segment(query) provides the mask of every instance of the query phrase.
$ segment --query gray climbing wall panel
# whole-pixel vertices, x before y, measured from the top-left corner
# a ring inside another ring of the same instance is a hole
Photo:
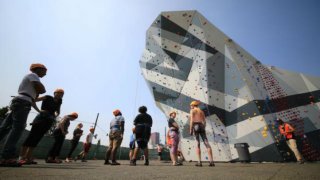
[[[177,121],[181,129],[181,150],[187,160],[197,160],[195,152],[196,141],[194,137],[189,135],[189,103],[195,99],[201,102],[201,108],[205,111],[207,124],[206,129],[207,136],[212,147],[215,161],[229,161],[238,159],[237,151],[234,147],[235,143],[248,143],[251,155],[253,161],[280,161],[288,159],[281,148],[281,140],[275,119],[279,117],[293,124],[298,129],[297,133],[301,140],[300,146],[306,159],[319,160],[319,144],[316,135],[319,139],[320,117],[319,105],[320,95],[320,79],[279,69],[274,67],[266,67],[248,53],[196,11],[178,11],[174,12],[162,12],[155,20],[147,31],[146,47],[140,61],[140,67],[157,105],[166,116],[173,110],[177,111]],[[202,144],[202,160],[208,160],[206,149]]]

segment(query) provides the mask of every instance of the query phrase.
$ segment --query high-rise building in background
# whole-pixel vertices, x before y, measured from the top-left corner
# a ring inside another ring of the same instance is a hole
[[[160,143],[160,136],[159,132],[153,132],[152,134],[151,132],[150,140],[151,141],[149,141],[152,146],[155,146]]]

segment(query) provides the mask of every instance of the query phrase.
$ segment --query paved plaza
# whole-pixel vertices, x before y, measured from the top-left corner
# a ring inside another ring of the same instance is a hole
[[[197,179],[201,180],[208,179],[235,179],[239,180],[258,179],[301,179],[305,180],[310,179],[320,179],[320,163],[308,163],[301,165],[294,163],[252,163],[248,164],[236,163],[216,163],[216,167],[209,167],[205,162],[203,167],[195,167],[195,162],[185,162],[183,166],[174,167],[168,162],[151,161],[149,166],[144,166],[142,161],[138,161],[136,167],[130,166],[128,161],[118,161],[122,164],[118,166],[103,165],[104,161],[98,160],[92,160],[85,163],[79,162],[56,164],[47,164],[42,160],[38,160],[39,164],[35,165],[28,165],[18,168],[10,168],[0,167],[0,179],[10,180],[17,179],[47,180],[54,179],[76,179],[78,180],[83,179],[87,180],[96,179],[117,179],[119,180],[126,179]]]

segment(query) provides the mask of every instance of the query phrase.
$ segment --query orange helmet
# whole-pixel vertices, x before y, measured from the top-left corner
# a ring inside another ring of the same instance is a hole
[[[120,114],[122,112],[118,109],[117,109],[113,111],[113,115],[116,116]]]
[[[201,103],[198,101],[192,101],[190,104],[190,106],[197,106]]]
[[[55,90],[54,93],[64,93],[64,90],[60,88],[59,88]]]
[[[171,116],[173,114],[178,114],[174,111],[173,111],[171,112],[170,112],[169,116]]]
[[[74,116],[72,117],[78,118],[78,113],[74,112],[73,112],[68,115],[70,116]]]
[[[41,68],[47,70],[47,69],[44,65],[39,63],[34,63],[36,64],[32,64],[30,65],[30,69],[31,71],[37,68]]]

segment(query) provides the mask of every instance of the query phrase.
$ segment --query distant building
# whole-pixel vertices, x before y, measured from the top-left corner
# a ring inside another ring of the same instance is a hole
[[[151,132],[150,143],[152,146],[155,146],[160,143],[160,134],[157,132],[153,132],[152,134]]]

